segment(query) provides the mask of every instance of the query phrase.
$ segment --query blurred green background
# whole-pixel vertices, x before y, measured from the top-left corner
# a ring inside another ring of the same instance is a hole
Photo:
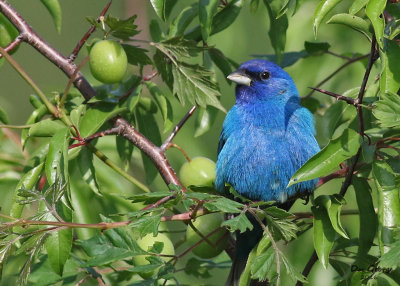
[[[38,1],[16,1],[9,1],[38,33],[43,38],[62,53],[67,56],[90,26],[85,19],[86,15],[96,17],[108,2],[104,0],[60,0],[63,14],[62,32],[58,34],[47,11]],[[272,54],[273,50],[268,37],[268,14],[264,6],[260,5],[256,13],[251,13],[247,2],[235,23],[225,30],[211,37],[208,45],[214,45],[228,57],[239,63],[249,59],[256,54]],[[33,91],[6,62],[0,70],[0,106],[7,111],[11,124],[24,124],[33,109],[29,103],[28,97]],[[41,88],[50,95],[55,91],[59,92],[64,89],[68,81],[67,77],[57,68],[27,44],[22,44],[14,57]],[[301,97],[310,91],[309,87],[314,86],[341,65],[344,60],[326,54],[321,56],[303,59],[286,69],[296,83]],[[225,114],[219,112],[211,131],[200,137],[194,139],[194,117],[189,120],[174,141],[184,149],[191,157],[200,156],[208,157],[215,161],[219,135]],[[357,53],[364,54],[369,52],[369,43],[360,34],[342,26],[322,24],[317,41],[331,43],[331,51],[341,54],[346,53],[350,55]],[[318,1],[303,1],[300,9],[289,21],[287,37],[286,51],[303,51],[305,41],[315,41],[312,28],[312,17]],[[138,39],[149,39],[148,24],[150,19],[156,19],[166,29],[169,23],[162,23],[151,8],[150,2],[141,0],[129,1],[115,0],[111,6],[109,13],[115,16],[123,17],[139,14],[136,23],[142,31]],[[323,88],[340,94],[349,89],[361,85],[364,69],[363,63],[355,63],[344,70],[323,86]],[[312,251],[312,233],[309,231],[288,245],[281,245],[298,270],[302,270]],[[315,115],[318,140],[322,148],[332,135],[327,132],[327,123],[324,119],[324,111],[334,102],[328,96],[316,93],[312,96],[319,101],[321,106]],[[109,177],[109,181],[105,180],[100,182],[102,187],[111,189],[114,194],[130,195],[137,191],[132,185],[115,174],[115,177],[105,175],[100,177]],[[313,269],[310,276],[310,285],[333,285],[332,278],[337,275],[332,269],[324,270],[318,262]],[[196,285],[208,284],[222,286],[229,269],[213,270],[213,278],[206,280],[199,280],[198,284],[193,277],[182,274],[181,282]],[[216,77],[222,92],[221,102],[228,110],[234,103],[234,85],[228,85],[223,76],[218,69]],[[95,220],[98,213],[109,214],[117,211],[111,207],[107,210],[108,202],[100,202],[90,194],[85,196],[91,201]],[[113,138],[101,138],[96,146],[117,161]],[[354,238],[358,235],[358,216],[346,216],[343,222],[347,232]],[[337,193],[341,184],[341,180],[334,180],[316,190],[316,195]],[[130,171],[144,182],[141,161],[136,149]],[[169,150],[167,154],[177,171],[186,159],[176,150]],[[175,100],[174,105],[174,122],[178,122],[190,106],[182,106]],[[348,204],[345,208],[352,209],[355,205],[354,190],[349,190],[346,197]],[[172,13],[172,18],[184,7],[193,1],[178,1]],[[150,187],[154,190],[165,190],[165,184],[158,177]],[[291,211],[310,211],[309,205],[304,205],[299,200]],[[2,185],[5,197],[9,197],[15,186],[13,181],[8,186]],[[97,83],[90,74],[87,64],[82,71],[92,83]],[[98,162],[97,171],[104,174],[112,171]],[[291,285],[294,283],[283,274],[282,285]],[[84,47],[76,62],[78,63],[88,54]],[[183,224],[171,222],[172,228],[183,228]],[[226,255],[222,254],[218,261],[228,260]],[[174,234],[173,237],[176,242],[181,234]],[[139,43],[144,48],[151,49],[147,44]],[[152,68],[148,67],[144,70],[150,73]],[[155,79],[156,83],[161,83],[159,79]],[[164,92],[169,92],[163,85]],[[340,5],[335,9],[343,9]],[[101,37],[100,33],[93,36]],[[113,178],[120,180],[116,183]],[[168,134],[163,134],[164,139]]]

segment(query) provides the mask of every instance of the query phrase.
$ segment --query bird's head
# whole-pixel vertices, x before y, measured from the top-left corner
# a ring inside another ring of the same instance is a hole
[[[230,74],[227,78],[237,84],[236,91],[237,100],[247,102],[254,102],[260,100],[270,100],[268,99],[283,101],[290,99],[288,98],[298,97],[298,93],[295,84],[289,75],[281,68],[277,65],[266,60],[257,59],[247,61],[240,66],[238,70]]]

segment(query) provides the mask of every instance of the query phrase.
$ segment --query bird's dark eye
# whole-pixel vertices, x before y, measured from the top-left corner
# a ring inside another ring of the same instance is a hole
[[[270,77],[270,73],[266,71],[262,72],[260,76],[262,80],[266,80]]]

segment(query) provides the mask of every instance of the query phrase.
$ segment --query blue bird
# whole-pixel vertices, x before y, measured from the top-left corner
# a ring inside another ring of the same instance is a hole
[[[320,150],[314,135],[315,133],[313,116],[306,108],[302,107],[296,86],[290,76],[282,69],[274,63],[264,60],[257,59],[247,61],[240,66],[238,70],[229,75],[228,79],[236,83],[236,103],[229,111],[225,119],[218,147],[215,188],[219,191],[226,194],[226,183],[230,184],[235,190],[248,199],[259,201],[276,201],[278,206],[288,210],[297,197],[304,196],[312,192],[318,180],[313,180],[299,183],[287,188],[288,182],[291,177],[306,161]],[[237,233],[235,257],[226,285],[238,285],[240,276],[246,264],[247,258],[252,248],[256,245],[263,235],[260,225],[253,221],[254,229],[241,234]]]

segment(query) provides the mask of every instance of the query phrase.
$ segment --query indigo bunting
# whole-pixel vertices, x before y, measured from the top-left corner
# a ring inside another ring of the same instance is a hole
[[[218,191],[226,193],[226,183],[230,184],[239,194],[251,200],[276,201],[278,206],[289,210],[296,197],[308,195],[315,187],[317,180],[313,180],[299,183],[287,188],[289,180],[294,173],[299,168],[312,156],[320,150],[315,138],[313,116],[306,108],[302,107],[296,86],[291,78],[283,69],[271,62],[264,60],[257,59],[247,61],[240,66],[238,70],[229,75],[228,79],[236,83],[236,103],[229,111],[225,119],[218,147],[218,157],[216,167],[216,177],[215,186]],[[263,231],[260,225],[252,218],[253,230],[241,234],[237,233],[235,256],[230,274],[226,285],[238,285],[241,273],[244,269],[249,253],[262,237]]]

